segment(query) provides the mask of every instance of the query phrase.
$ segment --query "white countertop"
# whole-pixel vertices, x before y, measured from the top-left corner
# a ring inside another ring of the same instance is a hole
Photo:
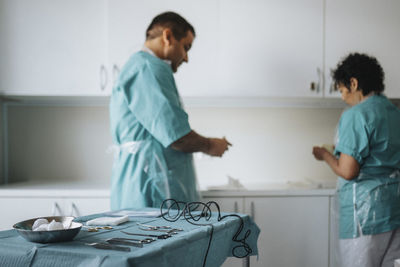
[[[0,186],[0,197],[88,197],[110,197],[110,185],[89,180],[55,181],[44,180],[46,181],[35,181],[15,183]],[[325,196],[334,195],[336,190],[333,188],[319,188],[314,185],[298,184],[270,184],[266,183],[264,184],[250,185],[246,188],[212,190],[202,189],[201,194],[206,197],[241,197],[248,196],[252,197],[275,196]]]
[[[0,186],[0,197],[110,197],[110,184],[98,183],[89,180],[85,181],[71,180],[73,181],[61,181],[39,180],[40,181],[35,181],[12,183]]]
[[[333,196],[337,190],[333,189],[297,189],[281,189],[259,190],[215,190],[201,191],[202,197],[263,197],[286,196]]]

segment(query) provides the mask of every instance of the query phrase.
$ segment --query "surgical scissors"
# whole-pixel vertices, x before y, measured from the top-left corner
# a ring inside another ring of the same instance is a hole
[[[151,231],[164,232],[168,234],[178,234],[175,230],[177,229],[165,229],[151,228],[143,227],[139,227],[140,230],[147,231]]]
[[[146,234],[133,233],[122,231],[121,232],[128,235],[144,236],[151,237],[153,237],[159,239],[166,239],[171,237],[173,235],[169,234],[154,235]]]

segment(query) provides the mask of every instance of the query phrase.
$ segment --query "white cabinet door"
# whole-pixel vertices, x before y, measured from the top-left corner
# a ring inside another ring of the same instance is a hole
[[[196,35],[193,45],[189,53],[189,64],[182,64],[176,75],[176,80],[178,89],[182,96],[196,96],[213,95],[219,91],[215,84],[217,77],[216,69],[218,49],[218,1],[211,0],[195,1],[175,0],[161,1],[157,0],[141,1],[119,0],[110,0],[108,4],[109,32],[109,59],[111,65],[121,69],[131,55],[143,48],[146,30],[154,17],[159,14],[166,11],[174,11],[181,15],[191,23],[195,29]]]
[[[0,230],[11,229],[14,224],[20,221],[26,220],[38,217],[53,216],[58,216],[62,215],[63,201],[62,199],[52,198],[22,198],[4,197],[0,199],[0,212],[1,216],[0,223]]]
[[[329,240],[329,197],[281,197],[245,198],[245,213],[252,214],[253,218],[261,230],[258,243],[259,259],[257,262],[256,257],[251,257],[250,263],[252,267],[260,266],[265,267],[281,267],[294,266],[299,267],[322,266],[328,266]]]
[[[279,0],[221,0],[220,9],[219,54],[218,79],[221,83],[218,92],[224,95],[235,96],[276,96],[280,97],[315,96],[322,97],[323,31],[323,0],[306,0],[302,1],[290,0],[283,1]]]
[[[74,216],[76,217],[99,213],[110,211],[110,199],[106,197],[101,198],[66,198],[65,200],[64,211],[66,216]]]
[[[338,200],[336,196],[331,196],[329,197],[330,201],[330,234],[329,241],[330,239],[330,244],[329,263],[330,261],[329,267],[340,267],[339,260],[339,231],[338,226],[339,228],[338,221],[339,217]]]
[[[400,77],[399,73],[400,65],[400,52],[399,54],[400,33],[399,29],[400,23],[400,1],[396,0],[387,0],[383,1],[375,0],[326,0],[326,60],[327,88],[332,82],[330,75],[330,70],[335,68],[339,60],[351,52],[360,52],[367,53],[376,57],[382,66],[385,72],[385,90],[387,97],[400,98]]]
[[[223,212],[236,212],[243,213],[243,204],[244,198],[240,197],[215,197],[205,196],[207,197],[203,197],[203,202],[215,201],[219,206],[222,213]],[[242,267],[243,265],[243,259],[241,259],[233,257],[228,257],[222,266],[223,267]],[[214,208],[214,205],[210,206]]]
[[[203,197],[203,202],[207,202],[212,201],[216,202],[219,205],[221,212],[234,212],[243,213],[243,203],[244,199],[241,197],[214,197],[207,196]],[[211,207],[215,207],[213,204]]]
[[[1,38],[0,47],[0,90],[4,93],[14,95],[99,95],[103,94],[107,85],[106,60],[106,6],[105,0],[85,0],[81,1],[75,0],[66,1],[38,0],[34,1],[26,0],[0,0],[0,34]]]

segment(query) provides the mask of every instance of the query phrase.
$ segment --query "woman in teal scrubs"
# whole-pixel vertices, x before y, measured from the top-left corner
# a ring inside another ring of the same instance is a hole
[[[335,148],[334,155],[321,147],[313,147],[313,153],[316,159],[325,161],[339,177],[338,184],[339,222],[339,249],[342,266],[394,266],[394,260],[400,258],[400,110],[389,101],[382,93],[384,89],[384,72],[376,59],[367,55],[355,53],[348,56],[338,64],[337,68],[333,73],[333,78],[337,87],[340,91],[344,101],[351,106],[341,116],[338,127],[338,138]]]
[[[154,207],[159,207],[164,199],[171,198],[184,202],[195,201],[199,198],[196,188],[196,182],[192,156],[192,152],[201,152],[214,156],[222,156],[230,144],[225,138],[207,138],[199,135],[190,128],[188,117],[182,106],[173,75],[177,70],[181,63],[188,62],[188,53],[195,36],[194,28],[181,16],[172,12],[166,12],[155,17],[148,28],[146,34],[146,40],[143,51],[137,52],[131,57],[123,68],[112,93],[110,104],[110,118],[112,139],[116,149],[111,182],[111,209]]]

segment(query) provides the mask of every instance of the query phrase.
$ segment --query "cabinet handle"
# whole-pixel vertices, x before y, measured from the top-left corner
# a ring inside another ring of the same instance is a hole
[[[108,78],[107,71],[104,65],[101,65],[100,70],[100,85],[101,91],[104,91],[106,87],[108,82]]]
[[[58,210],[59,217],[60,216],[62,216],[62,212],[60,207],[58,203],[56,202],[54,202],[52,211],[52,215],[55,216],[56,216]]]
[[[255,220],[255,211],[254,202],[252,201],[250,205],[250,215],[253,220]]]
[[[311,82],[310,86],[310,90],[312,91],[316,91],[316,93],[319,93],[321,89],[322,81],[322,72],[320,68],[317,68],[317,72],[318,82]]]
[[[330,85],[329,89],[329,93],[331,94],[338,91],[338,90],[334,83],[332,82]]]
[[[120,70],[116,64],[114,64],[113,67],[113,72],[112,70],[113,74],[113,84],[115,84],[118,78],[120,71]]]
[[[70,216],[75,216],[73,215],[74,213],[75,210],[76,217],[80,217],[81,216],[79,211],[77,207],[73,201],[71,204],[71,209]]]

